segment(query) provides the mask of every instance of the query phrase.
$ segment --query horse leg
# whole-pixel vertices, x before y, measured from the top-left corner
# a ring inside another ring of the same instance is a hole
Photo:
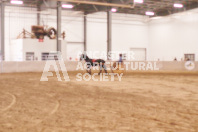
[[[87,71],[91,76],[91,66],[89,65],[87,65]]]
[[[103,67],[105,71],[105,73],[107,73],[107,69],[105,64],[103,64]]]
[[[102,67],[104,67],[100,64],[99,63],[100,70],[98,74],[99,75],[100,75],[102,71]]]
[[[91,69],[90,69],[88,70],[87,71],[91,76]]]

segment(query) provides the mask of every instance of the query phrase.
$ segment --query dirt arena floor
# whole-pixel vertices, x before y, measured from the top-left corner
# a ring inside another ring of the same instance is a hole
[[[40,80],[42,73],[26,73],[0,74],[0,132],[198,132],[198,74],[162,73],[126,73],[122,78],[121,83],[116,77],[114,82],[88,81],[76,81],[76,73],[72,72],[69,73],[71,81],[67,82],[63,81],[59,82],[56,77],[50,77],[48,82],[41,82]]]

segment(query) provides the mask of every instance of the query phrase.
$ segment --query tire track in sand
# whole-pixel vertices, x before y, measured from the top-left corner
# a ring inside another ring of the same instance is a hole
[[[57,113],[58,108],[59,110],[60,105],[60,101],[58,99],[56,102],[56,106],[54,108],[50,113],[49,115],[53,115],[56,111]]]
[[[49,112],[48,116],[45,117],[39,121],[38,121],[31,127],[34,127],[38,125],[44,121],[52,115],[56,113],[58,110],[60,106],[60,101],[58,100],[57,99],[55,107],[50,111],[52,112]]]
[[[14,94],[8,93],[6,93],[12,97],[12,102],[6,107],[0,110],[2,112],[4,112],[10,109],[16,102],[16,96]]]

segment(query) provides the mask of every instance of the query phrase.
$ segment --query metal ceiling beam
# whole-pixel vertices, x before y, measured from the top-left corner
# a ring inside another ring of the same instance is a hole
[[[123,4],[124,4],[124,1],[122,0],[119,1]]]
[[[126,8],[133,8],[133,5],[120,4],[110,3],[98,2],[92,1],[78,0],[52,0],[55,1],[68,2],[82,4],[84,4],[97,5],[102,6],[115,7]]]
[[[97,7],[94,5],[93,6],[96,11],[98,11]]]

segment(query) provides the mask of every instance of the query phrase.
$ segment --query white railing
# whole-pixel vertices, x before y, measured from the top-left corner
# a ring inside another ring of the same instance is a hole
[[[3,61],[1,60],[0,64],[1,66],[0,73],[6,73],[23,72],[43,72],[43,70],[46,64],[46,61],[10,61]],[[159,68],[159,71],[170,72],[193,72],[198,73],[198,62],[194,62],[195,67],[194,68],[193,70],[189,70],[186,68],[185,61],[160,61],[156,62],[156,67]],[[78,61],[66,61],[64,62],[68,71],[76,71],[76,69],[78,65]],[[134,62],[128,65],[130,68],[131,66],[132,65],[134,69]],[[147,65],[149,61],[144,61],[145,65]],[[128,72],[129,71],[134,71],[129,68]],[[153,64],[154,62],[150,61],[152,62],[149,62]],[[52,69],[54,70],[53,67]],[[57,63],[59,63],[58,61]],[[84,64],[84,61],[83,62]],[[108,65],[107,66],[108,68]],[[138,69],[137,70],[138,72]]]

